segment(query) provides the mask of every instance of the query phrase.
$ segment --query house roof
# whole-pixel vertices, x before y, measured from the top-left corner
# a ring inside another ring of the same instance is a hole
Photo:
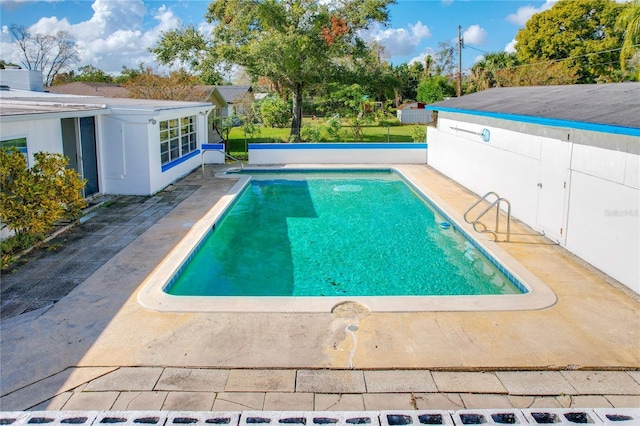
[[[19,120],[34,114],[63,113],[76,111],[91,111],[126,110],[141,113],[149,113],[153,114],[163,110],[198,107],[210,107],[210,102],[198,102],[120,98],[111,98],[91,96],[83,96],[24,91],[9,90],[0,92],[0,117],[12,120]]]
[[[128,95],[128,89],[118,84],[98,82],[74,82],[66,84],[48,87],[47,89],[50,93],[63,94],[69,94],[85,96],[99,96],[112,98],[127,97]]]
[[[229,104],[237,103],[248,93],[252,92],[253,90],[251,86],[223,86],[216,86],[218,91],[226,102]]]
[[[572,125],[568,127],[590,128],[604,130],[609,126],[621,128],[640,129],[640,83],[628,82],[623,83],[580,85],[494,88],[456,98],[452,98],[425,106],[431,110],[456,112],[551,125],[566,125],[572,123],[586,123],[594,126],[580,126]]]

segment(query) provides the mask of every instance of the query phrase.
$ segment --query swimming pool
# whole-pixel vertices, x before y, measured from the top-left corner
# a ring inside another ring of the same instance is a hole
[[[405,176],[394,169],[325,171],[291,170],[276,175],[267,170],[252,171],[253,177],[243,175],[230,194],[210,211],[203,226],[195,227],[184,247],[180,244],[147,281],[138,298],[144,306],[160,310],[230,311],[326,311],[343,302],[356,301],[375,311],[422,310],[511,309],[532,306],[531,287],[526,279],[495,259],[486,249],[437,206],[427,200],[422,192]]]

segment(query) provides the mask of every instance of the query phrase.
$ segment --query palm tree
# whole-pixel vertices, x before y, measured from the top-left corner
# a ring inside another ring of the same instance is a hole
[[[638,45],[640,44],[640,0],[634,0],[619,15],[616,21],[616,29],[620,31],[624,31],[624,39],[620,55],[621,66],[624,71],[627,58],[631,58],[636,54]]]

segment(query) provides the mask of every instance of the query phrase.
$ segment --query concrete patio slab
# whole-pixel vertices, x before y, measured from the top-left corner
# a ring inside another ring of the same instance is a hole
[[[314,393],[301,393],[279,392],[268,392],[265,396],[263,410],[284,411],[314,411]]]
[[[365,410],[369,411],[392,410],[412,410],[415,408],[412,404],[412,395],[409,393],[368,393],[363,395]]]
[[[489,409],[512,408],[513,406],[507,395],[485,394],[461,393],[460,396],[466,409]]]
[[[495,373],[498,378],[510,394],[521,395],[570,395],[578,393],[559,371],[542,371],[520,372],[505,371]]]
[[[238,392],[232,393],[228,392],[218,393],[213,406],[213,411],[235,411],[258,410],[262,410],[264,405],[265,397],[265,392]]]
[[[364,411],[364,402],[362,394],[328,394],[316,393],[314,401],[314,410],[319,411]]]
[[[161,410],[168,395],[168,392],[148,391],[143,391],[141,392],[120,392],[114,404],[111,409],[123,411],[130,410],[146,411],[149,410]]]
[[[396,392],[436,392],[438,391],[431,372],[427,371],[405,370],[373,370],[364,372],[366,387],[368,393],[375,393],[379,392],[383,393]]]
[[[293,370],[230,370],[225,391],[230,392],[294,392],[296,387],[296,372]]]
[[[471,393],[475,392],[484,393],[507,393],[507,391],[495,374],[483,372],[456,372],[434,371],[432,375],[439,392],[466,392]]]
[[[172,410],[176,411],[181,410],[204,411],[211,411],[216,398],[216,394],[212,392],[186,392],[178,391],[176,392],[169,392],[162,407],[163,410]]]
[[[570,408],[611,408],[612,404],[604,397],[599,395],[576,395],[578,396],[573,396],[572,401]]]
[[[640,384],[635,381],[627,372],[619,371],[563,371],[562,374],[577,392],[579,394],[589,395],[598,394],[618,394],[623,395],[640,394]]]
[[[95,410],[99,411],[104,410],[110,410],[115,402],[119,394],[118,392],[94,392],[90,393],[74,393],[68,401],[64,404],[63,408],[65,411],[82,410]]]
[[[147,367],[123,367],[90,382],[85,389],[87,391],[108,391],[112,390],[121,391],[149,391],[153,390],[164,369],[161,368]]]
[[[414,395],[415,408],[421,410],[429,409],[446,410],[457,410],[465,408],[464,403],[458,393],[420,393]]]
[[[219,369],[196,369],[174,368],[165,368],[157,383],[154,388],[155,390],[176,391],[193,391],[224,392],[229,374],[229,370]]]
[[[342,370],[338,371],[316,370],[299,370],[297,373],[296,386],[296,390],[301,392],[324,393],[334,393],[338,394],[345,393],[365,393],[366,389],[363,371],[354,371]]]

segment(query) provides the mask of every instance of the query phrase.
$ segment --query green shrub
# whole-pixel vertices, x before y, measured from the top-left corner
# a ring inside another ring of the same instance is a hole
[[[333,117],[327,121],[326,126],[326,130],[330,141],[340,141],[342,133],[341,128],[342,130],[342,125],[339,117]]]
[[[17,149],[13,148],[8,150],[0,149],[0,220],[2,227],[13,231],[14,235],[11,240],[3,244],[3,252],[8,249],[17,250],[36,241],[57,222],[64,219],[72,220],[78,217],[86,204],[81,192],[86,182],[82,180],[75,170],[66,169],[69,160],[62,155],[42,152],[34,154],[35,164],[28,169],[25,156]]]
[[[265,126],[270,127],[286,127],[290,125],[291,115],[291,110],[288,104],[278,97],[274,96],[270,96],[261,101],[260,106],[260,115]]]
[[[302,141],[309,142],[316,142],[320,141],[321,133],[319,126],[306,126],[301,129],[300,134]]]
[[[426,130],[425,126],[413,126],[411,133],[412,138],[414,142],[425,142],[426,140]]]

